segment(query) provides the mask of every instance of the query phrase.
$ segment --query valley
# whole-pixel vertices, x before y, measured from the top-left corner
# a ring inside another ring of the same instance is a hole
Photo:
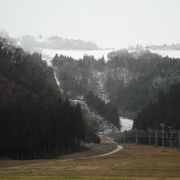
[[[0,0],[0,180],[180,180],[180,22],[180,0],[153,0],[149,1],[139,0],[134,1],[130,0],[30,0]]]

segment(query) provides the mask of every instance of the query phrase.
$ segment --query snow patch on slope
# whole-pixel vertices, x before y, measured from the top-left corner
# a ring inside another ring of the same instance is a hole
[[[105,84],[105,73],[103,72],[95,71],[94,69],[93,74],[93,79],[94,77],[93,84],[93,89],[96,95],[102,100],[106,103],[109,103],[110,101],[110,99],[108,97],[107,93],[106,93],[104,88]]]
[[[82,109],[85,110],[86,110],[87,113],[90,118],[96,119],[96,131],[98,134],[99,135],[108,135],[116,133],[120,133],[120,130],[111,123],[105,120],[103,117],[96,113],[91,111],[88,106],[86,102],[82,100],[74,100],[70,99],[70,102],[75,105],[79,103],[80,104]]]
[[[130,131],[133,127],[133,125],[134,121],[130,119],[125,118],[120,116],[119,118],[121,126],[121,132],[128,131]]]

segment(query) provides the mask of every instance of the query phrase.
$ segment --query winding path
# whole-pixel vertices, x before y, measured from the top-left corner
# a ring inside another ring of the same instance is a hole
[[[81,160],[90,159],[94,158],[98,158],[108,156],[116,153],[123,149],[123,146],[121,145],[117,145],[117,148],[112,151],[110,151],[110,152],[98,155],[86,157],[78,158],[74,158],[62,160],[58,160],[60,161],[64,161],[62,162],[68,161],[80,159]]]
[[[114,150],[110,152],[100,155],[90,157],[90,158],[94,158],[108,156],[114,154],[118,152],[123,149],[123,146],[121,145],[117,145],[117,148]]]
[[[51,164],[57,162],[63,162],[76,160],[80,159],[78,160],[83,160],[95,158],[99,158],[111,155],[116,153],[123,149],[123,146],[121,145],[116,145],[116,149],[113,150],[107,153],[102,154],[98,155],[91,156],[87,157],[81,157],[77,158],[79,157],[64,159],[60,159],[53,161],[48,161],[37,163],[28,164],[17,166],[2,168],[1,167],[0,171],[5,170],[11,169],[22,168],[26,168],[42,165],[47,164]]]

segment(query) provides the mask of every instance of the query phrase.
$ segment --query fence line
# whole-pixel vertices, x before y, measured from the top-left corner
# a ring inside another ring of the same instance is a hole
[[[144,144],[155,145],[156,147],[160,146],[165,147],[175,147],[180,149],[180,130],[164,130],[159,129],[155,130],[151,129],[147,131],[135,129],[128,132],[126,131],[122,133],[111,134],[110,136],[116,141],[120,143],[129,143]]]

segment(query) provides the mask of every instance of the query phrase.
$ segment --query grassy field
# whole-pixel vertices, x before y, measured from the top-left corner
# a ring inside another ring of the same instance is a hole
[[[23,180],[38,179],[43,180],[48,179],[57,180],[61,179],[70,180],[86,179],[109,180],[147,180],[175,180],[180,179],[180,153],[177,149],[163,148],[156,148],[152,146],[148,146],[136,145],[129,144],[124,146],[124,149],[116,154],[109,156],[100,158],[84,159],[76,159],[68,161],[63,161],[59,159],[52,160],[24,161],[0,161],[0,180],[8,180],[12,179]]]

